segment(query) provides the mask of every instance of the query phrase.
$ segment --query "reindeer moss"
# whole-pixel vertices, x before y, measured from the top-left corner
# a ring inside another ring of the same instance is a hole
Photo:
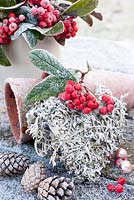
[[[122,100],[122,98],[119,100],[113,96],[111,92],[99,86],[96,91],[96,95],[98,99],[100,105],[102,105],[101,97],[103,94],[107,94],[111,96],[115,103],[113,112],[104,116],[99,114],[98,110],[94,110],[89,115],[85,115],[75,110],[69,110],[66,105],[62,102],[56,97],[51,97],[38,103],[33,107],[29,111],[26,116],[27,118],[28,128],[27,133],[31,135],[35,141],[35,149],[38,155],[43,156],[50,156],[50,161],[55,167],[56,163],[56,160],[60,159],[60,161],[64,163],[64,165],[69,172],[73,174],[76,179],[84,180],[88,179],[89,180],[95,181],[101,174],[102,169],[106,167],[107,163],[109,163],[107,156],[113,153],[117,148],[122,138],[122,130],[125,125],[125,118],[126,110],[125,105]]]

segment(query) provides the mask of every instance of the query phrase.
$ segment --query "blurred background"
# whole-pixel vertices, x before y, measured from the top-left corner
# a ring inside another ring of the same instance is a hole
[[[86,23],[81,22],[79,19],[78,24],[79,29],[78,36],[87,36],[105,39],[116,40],[121,41],[119,40],[134,41],[134,0],[99,0],[99,4],[96,10],[97,11],[102,13],[103,17],[103,21],[99,21],[95,18],[93,17],[94,24],[93,27],[89,27]]]

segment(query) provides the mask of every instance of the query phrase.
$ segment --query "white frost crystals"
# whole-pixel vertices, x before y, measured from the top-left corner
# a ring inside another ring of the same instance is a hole
[[[101,174],[102,169],[106,167],[106,164],[110,161],[107,159],[107,155],[114,152],[117,148],[122,138],[122,130],[125,124],[125,118],[126,112],[125,103],[123,103],[122,99],[118,100],[117,98],[113,97],[110,91],[100,87],[96,89],[96,93],[101,105],[101,96],[106,93],[111,96],[115,103],[113,112],[104,116],[100,115],[98,111],[96,110],[87,115],[82,114],[82,113],[75,110],[69,110],[65,104],[60,100],[56,97],[51,97],[38,103],[33,107],[29,111],[26,116],[27,118],[28,128],[27,133],[31,135],[35,141],[35,148],[38,155],[43,156],[49,156],[50,162],[54,165],[56,165],[56,160],[59,159],[63,162],[65,167],[70,173],[74,174],[77,179],[85,180],[86,179],[95,181]]]

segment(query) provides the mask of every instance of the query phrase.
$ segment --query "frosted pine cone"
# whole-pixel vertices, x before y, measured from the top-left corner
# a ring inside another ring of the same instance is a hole
[[[11,176],[15,174],[22,174],[26,169],[29,165],[30,164],[30,160],[28,158],[21,154],[13,153],[0,153],[0,175],[5,176]]]
[[[46,178],[45,172],[45,168],[44,163],[40,162],[38,162],[33,164],[26,170],[26,171],[22,178],[21,183],[22,186],[26,192],[35,192],[33,191],[37,190],[38,187],[40,182]]]
[[[72,200],[74,191],[74,183],[69,179],[64,177],[60,177],[54,176],[52,177],[50,177],[44,180],[39,184],[38,191],[38,199],[41,200]]]

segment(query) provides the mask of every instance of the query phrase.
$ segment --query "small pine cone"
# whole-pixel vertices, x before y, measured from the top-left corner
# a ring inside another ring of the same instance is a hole
[[[22,178],[21,183],[22,186],[25,191],[30,193],[36,191],[38,187],[40,182],[46,178],[45,169],[44,163],[42,162],[39,162],[35,163],[31,165],[30,165],[29,169],[28,167]]]
[[[28,158],[21,154],[13,153],[0,153],[0,175],[5,176],[11,176],[17,174],[22,174],[27,168],[30,164],[30,162],[29,158]]]
[[[38,188],[38,199],[41,200],[72,200],[74,191],[74,184],[69,178],[53,176],[46,179],[41,182]]]

